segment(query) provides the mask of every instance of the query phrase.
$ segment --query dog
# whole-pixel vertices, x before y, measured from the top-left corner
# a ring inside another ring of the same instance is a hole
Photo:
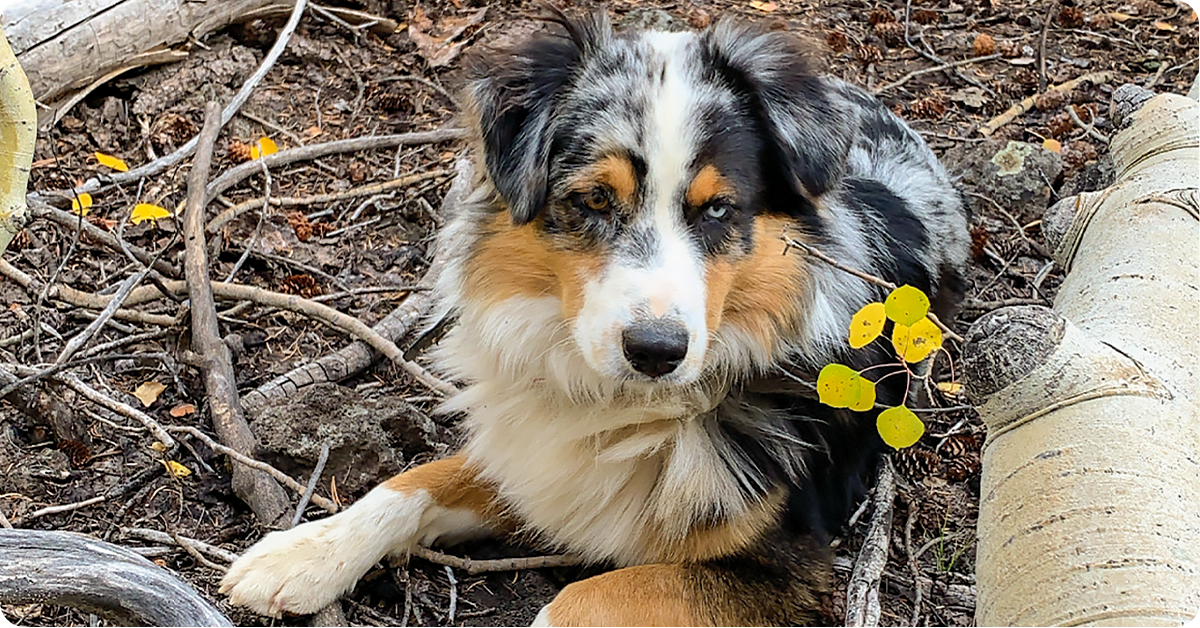
[[[463,415],[465,443],[459,454],[396,475],[339,514],[265,536],[232,566],[220,587],[233,603],[267,615],[311,613],[336,600],[385,555],[405,556],[416,546],[512,532],[616,569],[569,585],[536,616],[535,625],[785,625],[821,621],[817,606],[831,575],[829,543],[865,490],[885,448],[875,429],[875,413],[840,410],[818,404],[811,383],[822,366],[836,360],[862,368],[889,361],[883,350],[848,351],[849,319],[863,305],[881,297],[878,287],[793,249],[784,234],[863,272],[926,291],[943,320],[953,320],[969,248],[965,205],[947,174],[918,134],[865,90],[814,73],[803,45],[789,34],[722,19],[702,32],[617,32],[602,13],[571,18],[556,12],[549,29],[514,48],[479,55],[466,66],[466,108],[479,175],[472,191],[440,233],[436,318],[455,321],[431,353],[439,370],[465,384],[442,408]],[[894,377],[878,386],[881,404],[902,403],[906,378]]]

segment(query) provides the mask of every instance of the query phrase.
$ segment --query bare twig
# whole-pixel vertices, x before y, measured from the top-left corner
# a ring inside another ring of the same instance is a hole
[[[48,298],[64,301],[79,307],[102,310],[111,302],[113,297],[83,292],[62,284],[54,284],[46,292]],[[167,327],[174,326],[177,322],[175,318],[162,315],[150,314],[119,307],[113,314],[113,318]],[[37,291],[42,288],[42,284],[0,257],[0,274],[10,279],[30,291]],[[140,290],[134,290],[126,300],[127,304],[135,303]]]
[[[169,449],[175,448],[175,441],[161,424],[147,414],[131,406],[106,395],[87,385],[73,375],[67,373],[58,375],[54,378],[62,382],[89,400],[113,412],[139,422],[150,431],[151,435]]]
[[[448,579],[450,588],[447,615],[447,622],[452,624],[455,618],[457,603],[457,581],[454,575],[453,570],[450,566],[445,565],[444,569]]]
[[[1084,82],[1090,82],[1096,84],[1106,83],[1112,79],[1113,73],[1108,71],[1101,71],[1086,74],[1052,87],[1039,94],[1026,98],[1012,106],[1003,113],[993,118],[978,128],[978,132],[984,136],[990,136],[998,129],[1026,112],[1035,105],[1038,98],[1046,93],[1069,91]]]
[[[873,90],[873,94],[879,94],[897,87],[918,76],[963,66],[975,63],[988,61],[997,59],[1003,56],[999,53],[953,62],[946,63],[933,67],[912,71],[893,82],[888,83]]]
[[[796,248],[809,255],[825,263],[874,285],[882,287],[890,291],[898,288],[894,283],[847,266],[843,264],[812,246],[792,238],[785,233],[782,237],[788,246]],[[936,324],[945,336],[960,343],[964,342],[963,338],[947,327],[932,311],[926,314],[932,322]]]
[[[229,563],[234,562],[237,558],[237,554],[199,540],[146,528],[130,528],[121,530],[123,534],[148,541],[158,543],[179,545],[179,540],[187,541],[194,549]]]
[[[274,44],[257,69],[245,83],[221,113],[217,127],[217,131],[231,120],[282,54],[304,11],[307,0],[297,0],[288,21],[280,31]],[[142,166],[123,173],[116,173],[109,178],[109,183],[119,185],[155,175],[178,163],[198,150],[201,137],[196,136],[172,153]],[[105,183],[98,179],[91,179],[75,189],[75,193],[93,192],[101,188]]]
[[[1088,135],[1098,140],[1107,145],[1111,141],[1108,136],[1098,131],[1094,128],[1094,124],[1090,123],[1084,123],[1075,111],[1074,107],[1069,104],[1065,108],[1074,123],[1082,129]]]
[[[223,574],[229,571],[227,567],[217,564],[207,558],[190,543],[189,540],[173,532],[169,535],[177,545],[183,549],[197,561],[201,564]]]
[[[206,202],[205,182],[209,172],[215,140],[220,130],[219,107],[214,101],[206,106],[205,124],[199,136],[197,151],[188,180],[188,211],[184,214],[182,229],[185,240],[185,273],[190,301],[193,344],[206,363],[203,372],[213,427],[220,439],[233,449],[246,452],[255,451],[257,443],[244,418],[239,401],[229,348],[220,338],[216,315],[215,301],[208,274],[209,268],[203,227]],[[232,481],[234,493],[250,506],[261,522],[272,524],[283,518],[288,507],[287,495],[269,476],[241,467],[234,467]]]
[[[283,472],[268,464],[249,457],[219,443],[196,428],[185,426],[172,426],[166,429],[174,433],[185,433],[199,439],[215,451],[229,457],[240,464],[255,470],[268,474],[296,493],[302,495],[305,491],[305,487]],[[337,512],[338,508],[333,502],[315,494],[311,496],[311,501],[318,506],[333,514]]]
[[[1046,56],[1046,44],[1050,24],[1059,7],[1059,3],[1056,2],[1047,7],[1047,13],[1042,24],[1039,36],[1038,59],[1038,70],[1039,92],[1043,92],[1047,89]]]
[[[895,480],[889,457],[885,457],[881,464],[873,501],[874,509],[866,536],[855,563],[847,589],[845,626],[877,626],[880,618],[879,585],[887,560],[889,545],[889,534],[892,522],[893,504],[895,493]]]
[[[322,473],[328,460],[330,451],[328,443],[323,443],[322,447],[318,460],[303,494],[298,504],[294,515],[291,521],[291,526],[294,527],[299,524],[306,507],[313,495]]]
[[[413,555],[433,563],[465,571],[469,575],[501,571],[515,571],[533,569],[551,568],[575,566],[583,564],[583,558],[569,555],[551,555],[531,557],[522,557],[505,559],[475,560],[449,555],[424,546],[417,546],[411,551]]]
[[[904,541],[908,566],[915,582],[919,582],[922,576],[918,567],[912,547],[912,530],[917,514],[917,507],[910,502],[904,530]],[[923,597],[921,587],[917,586],[915,590],[915,596],[910,624],[918,627]]]

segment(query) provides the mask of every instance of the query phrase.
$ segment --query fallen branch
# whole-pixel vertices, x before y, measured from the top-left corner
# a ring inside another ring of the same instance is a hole
[[[0,529],[0,551],[5,557],[0,563],[0,602],[7,604],[61,604],[115,619],[119,625],[206,626],[233,626],[231,622],[191,588],[169,572],[131,551],[82,534],[55,531]]]
[[[449,555],[424,546],[417,546],[411,551],[412,555],[436,564],[462,570],[471,575],[494,572],[578,566],[584,562],[581,557],[569,555],[551,555],[502,559],[476,560]]]
[[[214,144],[221,127],[218,104],[210,101],[206,107],[205,120],[188,180],[188,210],[183,216],[182,230],[185,243],[185,258],[184,267],[190,301],[193,345],[204,360],[203,375],[212,424],[219,438],[232,449],[244,452],[254,452],[258,444],[244,419],[239,401],[229,348],[220,338],[214,297],[209,277],[209,268],[203,226],[206,203],[205,186],[211,163]],[[235,465],[232,475],[232,486],[235,494],[250,506],[261,523],[273,524],[285,517],[289,506],[286,494],[268,475]]]
[[[1113,73],[1108,71],[1101,71],[1085,74],[1056,86],[1051,87],[1044,92],[1028,97],[1013,105],[1003,113],[993,118],[981,126],[977,131],[984,136],[990,136],[1001,127],[1022,115],[1034,106],[1038,98],[1048,93],[1070,91],[1084,82],[1090,82],[1096,84],[1103,84],[1111,80]]]
[[[303,495],[306,488],[291,477],[269,464],[256,460],[218,442],[196,428],[185,426],[169,426],[168,431],[175,433],[185,433],[202,441],[216,452],[227,456],[245,467],[268,474],[281,484],[292,490],[299,495]],[[339,509],[335,503],[314,493],[311,497],[311,502],[334,515]]]
[[[270,205],[281,207],[306,206],[334,202],[351,198],[376,194],[398,188],[407,187],[411,185],[451,174],[448,170],[436,170],[427,172],[415,173],[387,181],[358,187],[341,192],[314,195],[305,197],[270,197],[268,201]],[[242,214],[262,206],[264,202],[264,197],[257,197],[240,202],[226,209],[209,221],[205,229],[208,234],[216,234],[219,229]]]
[[[1003,56],[999,53],[953,62],[945,63],[934,67],[916,70],[912,71],[898,79],[873,90],[873,93],[877,95],[889,90],[897,87],[918,76],[941,71],[975,63],[988,61],[997,59]]]
[[[248,408],[258,407],[270,400],[292,395],[305,386],[328,381],[336,382],[359,373],[369,367],[378,356],[366,342],[358,341],[273,379],[243,396],[243,404]],[[424,318],[434,302],[431,292],[421,291],[409,295],[405,301],[372,328],[381,336],[394,342],[402,338]],[[448,214],[456,211],[471,188],[474,172],[472,162],[461,158],[456,164],[456,176],[443,201],[441,214]],[[424,290],[432,286],[445,263],[445,256],[436,254],[419,286]]]
[[[847,589],[845,626],[878,626],[880,616],[879,585],[887,560],[889,548],[889,535],[892,523],[893,505],[895,494],[895,480],[889,456],[881,463],[873,500],[874,510],[865,539],[855,562]]]
[[[178,541],[185,541],[199,551],[228,563],[234,562],[237,558],[237,554],[199,540],[170,534],[156,530],[143,528],[130,528],[121,530],[124,535],[152,542],[178,546]]]

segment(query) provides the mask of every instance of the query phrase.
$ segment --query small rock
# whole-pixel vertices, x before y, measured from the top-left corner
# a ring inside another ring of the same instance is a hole
[[[688,25],[677,19],[667,12],[660,9],[648,8],[637,8],[628,12],[619,20],[618,25],[621,29],[668,31],[680,31],[688,29]]]
[[[251,430],[260,442],[258,456],[301,481],[305,481],[318,460],[323,444],[329,444],[330,455],[320,486],[328,487],[328,478],[335,477],[340,495],[359,494],[402,470],[417,455],[444,453],[443,438],[434,422],[411,404],[393,396],[367,400],[351,389],[331,383],[322,383],[306,387],[294,395],[268,403],[248,417]]]
[[[1062,161],[1059,155],[1040,146],[1022,142],[993,140],[973,144],[962,144],[950,150],[944,155],[943,160],[953,175],[957,176],[965,190],[987,196],[1006,209],[1024,223],[1040,218],[1052,195],[1052,186],[1062,172]],[[967,199],[976,215],[983,215],[996,211],[988,202],[968,195]]]

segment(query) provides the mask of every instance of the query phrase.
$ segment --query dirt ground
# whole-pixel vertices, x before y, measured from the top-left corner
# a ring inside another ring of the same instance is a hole
[[[620,25],[701,27],[726,13],[803,33],[827,72],[872,89],[921,133],[960,179],[973,213],[969,296],[956,326],[961,332],[987,311],[1011,304],[1051,304],[1062,273],[1050,260],[1038,226],[1042,209],[1062,196],[1105,186],[1109,95],[1123,82],[1184,94],[1197,72],[1197,15],[1174,1],[913,0],[910,4],[868,0],[680,1],[641,0],[605,4]],[[183,578],[240,625],[269,625],[266,619],[228,607],[216,591],[221,573],[177,547],[140,539],[132,529],[168,531],[239,553],[267,531],[232,493],[227,459],[195,439],[174,456],[191,474],[172,475],[140,425],[80,399],[50,379],[40,389],[65,406],[65,417],[24,413],[0,400],[0,513],[21,528],[81,531],[140,551]],[[480,46],[514,41],[540,27],[532,4],[465,0],[419,5],[400,0],[351,0],[340,5],[392,19],[402,27],[389,35],[310,9],[280,60],[218,140],[213,176],[249,159],[250,147],[264,135],[284,149],[346,138],[451,127],[456,119],[453,95],[463,55]],[[398,306],[423,274],[439,206],[461,146],[452,142],[335,155],[291,165],[272,175],[274,197],[300,197],[341,192],[415,173],[428,173],[422,183],[340,201],[251,210],[221,226],[211,244],[214,277],[225,278],[251,249],[232,281],[316,299],[373,325]],[[952,390],[935,395],[922,442],[894,456],[899,480],[889,562],[882,585],[882,625],[971,625],[974,611],[974,545],[983,425],[963,397]],[[196,43],[189,60],[117,79],[96,90],[39,139],[31,188],[49,194],[106,171],[92,156],[96,150],[138,165],[169,152],[199,132],[205,100],[227,101],[259,64],[282,23],[283,18],[237,26]],[[335,386],[316,387],[248,418],[265,446],[259,457],[306,483],[322,443],[334,453],[316,494],[349,503],[392,472],[452,450],[458,438],[449,419],[431,414],[435,397],[387,361]],[[416,558],[406,567],[376,567],[342,605],[352,625],[524,625],[564,584],[596,572],[584,568],[529,569],[470,576]],[[169,425],[193,425],[210,434],[201,373],[184,358],[191,342],[187,328],[117,320],[88,346],[109,342],[69,372]],[[286,310],[221,302],[223,334],[231,334],[239,389],[244,393],[348,343],[342,333]],[[25,273],[87,292],[109,293],[136,269],[123,254],[47,220],[36,220],[18,237],[5,258]],[[96,312],[68,306],[5,279],[0,288],[0,362],[38,367],[54,361],[65,341],[85,327]],[[87,221],[114,233],[135,202],[175,207],[186,195],[186,166],[96,195]],[[845,584],[872,513],[867,507],[835,541],[837,588],[827,601],[830,622],[843,616]],[[183,255],[172,219],[124,226],[123,237],[179,268]],[[89,616],[67,608],[36,604],[2,608],[16,625],[47,626],[89,623]],[[977,129],[1010,106],[1049,87],[1090,73],[1095,78],[1063,93],[1048,93],[985,140]],[[164,469],[119,498],[60,513],[37,515],[38,509],[96,498],[155,466]],[[477,559],[536,553],[535,549],[492,542],[453,548],[452,553]],[[262,193],[262,176],[233,187],[210,208],[210,216]],[[1015,152],[1025,160],[1018,176],[997,178],[994,157]],[[165,299],[136,306],[141,312],[177,316],[181,304]],[[940,71],[910,73],[979,56],[991,58]],[[149,407],[132,394],[151,382]],[[305,618],[285,618],[282,625],[305,625]]]

